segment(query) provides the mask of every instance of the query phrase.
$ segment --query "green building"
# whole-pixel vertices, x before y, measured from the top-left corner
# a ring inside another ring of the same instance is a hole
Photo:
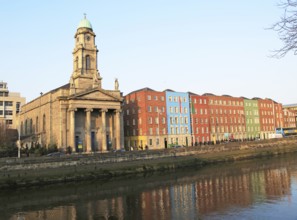
[[[259,114],[258,101],[256,100],[244,99],[244,106],[246,125],[246,137],[250,139],[255,138],[259,138],[260,136],[260,123]]]

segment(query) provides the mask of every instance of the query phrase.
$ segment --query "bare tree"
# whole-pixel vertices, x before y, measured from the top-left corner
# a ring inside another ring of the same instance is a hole
[[[296,55],[297,53],[297,0],[285,0],[287,1],[282,1],[279,5],[279,7],[284,8],[284,13],[282,17],[281,15],[280,21],[279,21],[272,25],[271,29],[272,29],[278,32],[279,37],[282,42],[283,40],[283,45],[284,46],[279,49],[272,51],[275,52],[273,56],[279,58],[284,57],[287,53],[291,51]]]

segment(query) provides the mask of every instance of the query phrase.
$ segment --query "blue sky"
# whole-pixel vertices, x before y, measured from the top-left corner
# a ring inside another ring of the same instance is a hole
[[[10,92],[18,92],[29,101],[37,97],[42,92],[44,93],[68,83],[72,72],[72,51],[74,47],[74,33],[85,12],[96,34],[96,43],[99,50],[98,67],[103,79],[102,85],[104,89],[113,89],[115,77],[119,79],[120,89],[124,95],[141,88],[148,87],[160,91],[171,89],[178,92],[211,93],[218,95],[228,94],[234,96],[269,98],[284,104],[297,103],[297,95],[295,91],[297,80],[296,67],[297,57],[290,53],[282,59],[270,58],[272,50],[280,48],[282,44],[278,37],[276,32],[267,29],[280,18],[283,12],[277,5],[279,0],[225,0],[221,1],[179,0],[122,1],[52,0],[48,1],[28,0],[1,0],[0,16],[1,28],[1,50],[0,57],[1,61],[0,80],[7,82]]]

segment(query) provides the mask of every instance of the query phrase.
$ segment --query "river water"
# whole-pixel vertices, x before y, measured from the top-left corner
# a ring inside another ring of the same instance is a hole
[[[142,176],[132,176],[128,178],[106,181],[82,182],[29,189],[0,191],[0,219],[11,220],[21,219],[32,220],[68,220],[91,220],[96,219],[105,220],[161,220],[174,219],[178,220],[213,219],[297,219],[297,155],[289,155],[281,157],[262,159],[210,166],[200,169],[192,169],[171,173],[161,173]]]

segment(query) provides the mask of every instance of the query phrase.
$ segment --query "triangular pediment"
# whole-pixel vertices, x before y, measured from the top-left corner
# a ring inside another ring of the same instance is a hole
[[[75,94],[74,94],[68,98],[73,99],[88,100],[101,101],[122,101],[122,98],[119,92],[110,91],[97,88],[93,89],[92,89]]]

